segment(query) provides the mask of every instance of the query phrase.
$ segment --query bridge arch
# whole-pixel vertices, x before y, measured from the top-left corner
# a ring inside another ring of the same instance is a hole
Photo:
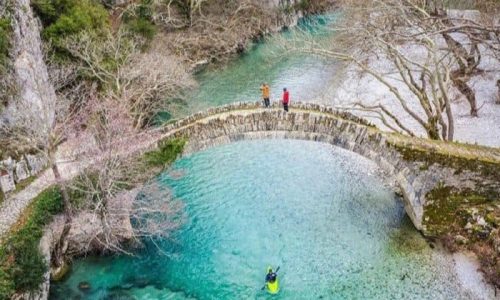
[[[307,103],[295,103],[289,112],[285,112],[276,104],[270,108],[262,108],[260,102],[254,103],[237,103],[211,109],[193,115],[162,128],[162,139],[177,137],[183,137],[187,139],[185,154],[236,141],[252,139],[296,139],[323,142],[354,152],[375,162],[391,182],[395,183],[397,190],[402,196],[406,212],[418,230],[427,231],[423,220],[427,193],[439,185],[457,184],[463,181],[472,182],[484,182],[484,174],[475,170],[457,172],[456,168],[446,162],[427,161],[429,154],[442,155],[437,152],[444,145],[424,139],[414,139],[396,134],[384,133],[364,120],[351,114],[322,105]],[[426,159],[422,160],[410,158],[408,154],[423,149]],[[500,157],[486,151],[490,158],[500,163]],[[452,146],[446,146],[459,152],[467,149],[456,149]],[[495,183],[493,178],[494,188],[500,189]]]

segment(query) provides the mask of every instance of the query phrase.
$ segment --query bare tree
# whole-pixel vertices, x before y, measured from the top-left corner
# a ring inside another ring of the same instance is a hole
[[[306,42],[286,42],[285,48],[314,54],[338,60],[352,65],[362,72],[371,76],[386,87],[402,112],[424,129],[430,139],[453,140],[454,128],[454,120],[450,104],[449,90],[451,83],[450,78],[452,59],[447,53],[442,51],[435,37],[428,35],[425,28],[417,26],[426,13],[421,7],[411,1],[387,0],[376,0],[371,2],[348,1],[344,2],[344,15],[340,26],[336,25],[334,37],[324,42],[306,38]],[[389,129],[415,136],[415,132],[407,123],[402,115],[381,102],[368,105],[359,100],[350,109],[374,113]],[[372,63],[375,59],[391,65],[392,73],[387,74],[387,68]],[[417,51],[407,51],[411,48]]]
[[[182,31],[173,31],[168,36],[169,42],[165,43],[173,52],[191,62],[206,60],[210,62],[227,60],[233,54],[244,50],[246,41],[266,32],[278,23],[277,9],[271,9],[266,5],[253,0],[237,0],[231,1],[212,0],[204,2],[201,6],[203,10],[196,13],[186,30]],[[153,20],[158,25],[170,30],[180,27],[185,18],[177,13],[175,9],[164,6],[154,10]]]
[[[444,51],[449,51],[455,59],[455,65],[451,73],[451,79],[454,85],[466,98],[469,103],[471,116],[478,117],[478,107],[474,90],[468,83],[473,76],[483,72],[479,68],[482,57],[482,53],[493,56],[496,60],[500,62],[498,55],[500,52],[500,26],[494,12],[499,10],[500,6],[498,3],[496,7],[488,1],[476,1],[475,7],[483,10],[469,11],[468,16],[456,16],[457,12],[453,12],[448,9],[442,1],[438,0],[427,1],[426,6],[421,7],[422,16],[418,21],[417,25],[423,29],[426,35],[431,36],[437,36],[441,35],[446,43],[447,47]],[[420,36],[420,32],[415,36]]]
[[[127,107],[117,108],[114,99],[94,99],[89,102],[87,113],[88,117],[88,125],[87,129],[93,133],[100,146],[92,152],[87,152],[88,159],[94,159],[92,164],[85,170],[71,186],[72,190],[83,196],[82,208],[93,215],[95,220],[99,220],[100,225],[98,229],[88,241],[101,251],[129,253],[123,243],[131,240],[140,242],[146,238],[153,239],[166,237],[182,223],[182,207],[181,202],[175,201],[167,188],[160,187],[156,181],[149,179],[161,170],[157,168],[146,168],[143,161],[123,150],[139,139],[141,133],[134,128],[133,122],[124,111]]]
[[[107,98],[113,99],[117,102],[125,102],[136,128],[140,128],[149,125],[157,113],[168,110],[170,100],[183,97],[184,90],[195,83],[180,63],[176,61],[175,57],[167,54],[162,51],[154,51],[142,52],[143,41],[130,35],[125,30],[121,29],[115,34],[109,32],[103,41],[87,32],[68,38],[65,43],[65,47],[70,53],[81,61],[80,70],[100,83]]]

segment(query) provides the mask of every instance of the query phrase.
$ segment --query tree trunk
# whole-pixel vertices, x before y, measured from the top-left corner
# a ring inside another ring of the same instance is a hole
[[[498,92],[497,95],[496,104],[500,104],[500,79],[498,80],[497,81]]]
[[[72,213],[70,199],[64,182],[58,168],[57,164],[55,160],[54,154],[50,154],[51,167],[57,184],[61,192],[63,200],[64,211],[65,221],[63,230],[59,239],[55,246],[52,256],[52,265],[57,268],[62,266],[64,262],[64,251],[66,239],[70,231],[72,222]]]
[[[429,139],[437,140],[441,140],[441,135],[440,137],[438,122],[437,118],[429,118],[426,125],[426,131]]]
[[[108,217],[105,205],[108,205],[103,203],[103,207],[99,210],[99,214],[103,230],[103,237],[102,242],[103,246],[103,250],[113,249],[113,248],[119,246],[115,243],[116,241],[112,233],[112,231],[107,217]]]
[[[466,98],[470,105],[470,115],[474,117],[478,117],[478,112],[477,103],[474,91],[470,88],[463,76],[458,76],[457,74],[453,74],[455,75],[452,75],[452,80],[454,84],[457,88]]]

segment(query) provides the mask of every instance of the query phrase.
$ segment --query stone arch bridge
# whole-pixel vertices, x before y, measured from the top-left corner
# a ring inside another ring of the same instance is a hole
[[[211,109],[193,115],[162,127],[162,140],[178,137],[182,137],[188,140],[183,154],[199,151],[210,147],[248,139],[296,139],[323,142],[352,151],[375,162],[402,196],[406,211],[416,228],[431,236],[434,232],[427,223],[437,216],[427,213],[427,208],[436,204],[433,195],[440,191],[455,193],[476,191],[496,198],[500,193],[500,149],[453,143],[447,143],[383,132],[354,115],[321,105],[308,103],[295,103],[287,114],[276,105],[266,109],[258,103],[237,103]]]

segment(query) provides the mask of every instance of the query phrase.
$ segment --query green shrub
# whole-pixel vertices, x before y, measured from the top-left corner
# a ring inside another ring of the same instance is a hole
[[[185,139],[179,138],[172,139],[160,141],[158,147],[160,149],[145,153],[145,159],[147,164],[151,166],[164,166],[168,165],[177,159],[177,158],[183,151],[186,141]]]
[[[15,290],[13,281],[9,274],[3,270],[3,265],[0,269],[0,299],[9,299],[12,294],[13,294]],[[1,254],[0,252],[0,256],[1,258]]]
[[[0,74],[4,73],[6,65],[8,61],[8,57],[10,45],[10,41],[11,27],[10,19],[6,18],[0,18]]]
[[[69,11],[78,4],[79,0],[32,0],[31,4],[34,9],[36,13],[40,18],[44,26],[48,26],[57,21],[58,18]]]
[[[124,21],[130,31],[135,34],[140,35],[149,40],[153,38],[156,33],[156,27],[152,20],[153,11],[152,4],[152,0],[141,0],[140,2],[132,13],[125,14],[123,18]]]
[[[46,270],[46,264],[44,258],[38,249],[40,240],[43,234],[44,226],[51,222],[53,216],[63,211],[62,197],[57,187],[49,187],[35,198],[30,206],[26,209],[27,215],[24,222],[19,229],[8,236],[0,247],[0,299],[8,299],[14,291],[18,291],[22,292],[36,290],[43,281],[43,276]]]
[[[311,8],[311,4],[309,0],[302,0],[296,4],[296,8],[297,10],[306,11]]]
[[[51,24],[44,29],[43,34],[44,38],[53,42],[57,47],[63,39],[71,35],[79,33],[83,31],[96,32],[101,32],[109,27],[109,18],[108,13],[102,5],[90,0],[84,0],[78,1],[70,0],[74,2],[66,8]],[[56,13],[60,13],[59,9]]]
[[[154,24],[150,21],[146,19],[145,19],[140,18],[129,21],[127,24],[128,29],[134,34],[140,35],[149,40],[153,38],[156,33],[156,28]]]
[[[15,254],[15,263],[10,271],[16,291],[29,291],[36,290],[43,281],[43,276],[46,270],[45,259],[38,249],[38,245],[39,239],[31,238],[21,239],[14,245],[12,250]],[[24,234],[28,234],[26,231]]]

